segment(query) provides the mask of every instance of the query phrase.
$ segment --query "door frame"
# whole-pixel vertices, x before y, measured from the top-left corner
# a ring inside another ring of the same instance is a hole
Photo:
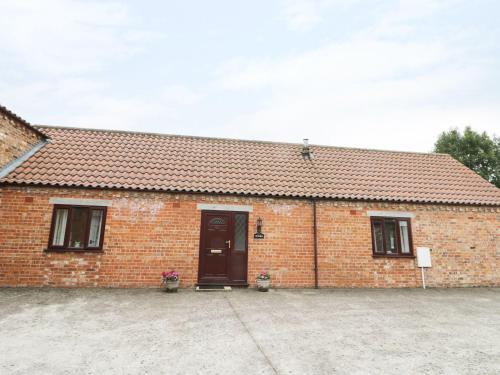
[[[198,252],[198,270],[197,285],[215,285],[238,286],[248,286],[248,267],[249,229],[249,212],[243,211],[208,210],[201,210],[200,221],[199,254]],[[205,245],[204,227],[205,221],[205,214],[231,214],[230,234],[231,242],[233,245],[229,252],[228,268],[228,276],[227,280],[215,280],[212,282],[201,281],[202,272],[204,265],[204,257],[203,252]],[[246,216],[246,246],[244,258],[245,277],[244,281],[232,281],[232,255],[234,248],[234,241],[235,233],[234,218],[235,214],[242,214]]]

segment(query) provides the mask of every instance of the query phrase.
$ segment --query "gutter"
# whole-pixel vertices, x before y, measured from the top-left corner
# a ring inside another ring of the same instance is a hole
[[[318,258],[318,251],[317,230],[317,218],[316,199],[312,199],[313,211],[313,227],[314,249],[314,269],[315,285],[315,289],[319,289],[319,279]]]
[[[35,145],[35,146],[19,157],[8,163],[7,165],[0,169],[0,179],[6,176],[14,170],[24,162],[32,156],[44,146],[49,142],[46,140],[44,140]]]

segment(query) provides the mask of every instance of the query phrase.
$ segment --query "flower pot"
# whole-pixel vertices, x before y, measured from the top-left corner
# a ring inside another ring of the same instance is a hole
[[[270,281],[268,278],[267,280],[257,279],[257,284],[258,290],[262,292],[267,292],[269,289],[270,285]]]
[[[180,280],[167,280],[165,283],[166,288],[166,292],[171,292],[169,293],[177,292],[178,290]]]

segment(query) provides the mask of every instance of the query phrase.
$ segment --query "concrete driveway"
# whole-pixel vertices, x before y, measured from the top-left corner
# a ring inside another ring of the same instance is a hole
[[[185,289],[175,295],[153,290],[71,289],[20,289],[0,289],[0,374],[161,374],[407,374],[412,373],[445,374],[487,374],[500,373],[500,289],[390,290],[281,290],[261,293],[251,290],[197,293]]]

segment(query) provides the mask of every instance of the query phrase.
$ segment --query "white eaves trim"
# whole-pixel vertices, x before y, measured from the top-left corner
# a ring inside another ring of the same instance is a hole
[[[383,217],[402,218],[413,218],[416,216],[415,214],[410,212],[390,211],[368,211],[366,216],[373,217],[371,216],[378,217]]]
[[[112,206],[112,201],[110,200],[91,199],[69,198],[56,198],[54,197],[49,199],[49,203],[53,204],[70,205],[94,206],[105,206],[109,207]]]

